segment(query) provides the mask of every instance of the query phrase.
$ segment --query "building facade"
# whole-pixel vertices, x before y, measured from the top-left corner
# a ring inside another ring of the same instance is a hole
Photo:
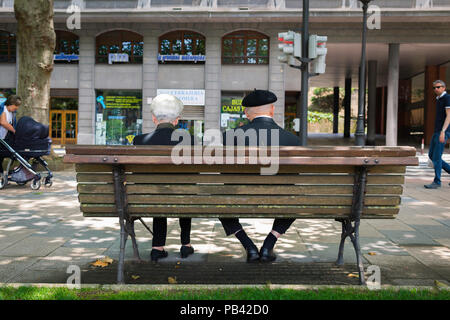
[[[301,89],[300,71],[279,62],[278,33],[290,30],[301,32],[302,1],[251,0],[135,0],[131,1],[93,0],[55,1],[55,28],[57,35],[54,70],[52,74],[50,116],[51,135],[55,143],[102,144],[130,144],[135,134],[150,131],[154,128],[149,110],[152,99],[159,93],[171,93],[183,100],[185,107],[180,125],[199,137],[207,129],[223,129],[236,127],[246,121],[241,104],[243,96],[256,88],[271,90],[277,95],[275,121],[285,127],[290,127]],[[423,132],[427,141],[434,119],[434,103],[431,82],[438,78],[450,82],[450,38],[445,36],[450,29],[450,0],[408,0],[394,1],[374,0],[369,14],[374,28],[369,28],[367,52],[369,67],[367,83],[376,89],[368,91],[375,97],[374,113],[367,112],[375,119],[371,129],[376,133],[385,134],[387,144],[397,144],[397,137]],[[361,48],[362,15],[359,0],[311,0],[310,33],[328,36],[327,72],[311,79],[310,87],[358,87],[358,71]],[[15,39],[16,25],[11,1],[0,0],[0,91],[12,92],[16,86],[18,67]]]

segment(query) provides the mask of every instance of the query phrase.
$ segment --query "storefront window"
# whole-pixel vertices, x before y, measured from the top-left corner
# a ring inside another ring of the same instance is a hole
[[[204,63],[205,59],[205,37],[197,32],[180,30],[167,33],[160,37],[159,42],[159,54],[158,59],[159,63]]]
[[[97,63],[111,63],[110,54],[123,54],[128,56],[128,58],[121,62],[125,62],[139,64],[143,63],[143,48],[144,44],[142,36],[134,32],[122,30],[117,30],[104,33],[98,36],[96,42],[97,51],[96,60]]]
[[[410,121],[409,125],[411,134],[423,134],[424,126],[424,116],[425,94],[425,89],[424,91],[425,83],[425,74],[423,73],[416,76],[411,79],[411,104],[409,105],[410,117]]]
[[[222,46],[222,64],[269,64],[269,38],[266,36],[260,33],[252,31],[237,31],[239,32],[234,32],[223,37]]]
[[[202,120],[179,120],[177,127],[178,128],[188,130],[191,135],[197,139],[197,141],[201,141],[203,140],[204,126],[204,121]]]
[[[59,64],[62,63],[78,63],[79,59],[79,37],[75,34],[66,31],[56,30],[56,44],[54,54],[54,62]]]
[[[6,31],[1,31],[0,29],[0,63],[4,62],[5,63],[15,63],[16,61],[16,38],[14,34]]]
[[[223,130],[234,129],[244,125],[249,122],[244,112],[245,107],[242,106],[242,101],[246,94],[245,92],[238,92],[234,93],[222,93],[221,104],[221,129]]]
[[[135,136],[142,133],[142,92],[129,90],[96,90],[96,144],[105,145],[131,145]]]

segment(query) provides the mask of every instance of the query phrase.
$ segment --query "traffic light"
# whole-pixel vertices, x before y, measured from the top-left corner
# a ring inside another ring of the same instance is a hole
[[[316,74],[320,74],[325,73],[326,66],[326,62],[327,48],[326,49],[327,36],[311,35],[309,39],[309,58],[314,59],[311,63],[311,73]]]
[[[281,43],[280,42],[278,46],[282,54],[278,56],[278,60],[283,63],[287,63],[292,64],[294,63],[294,57],[301,58],[301,34],[297,33],[293,31],[287,31],[289,32],[278,33],[278,39]]]

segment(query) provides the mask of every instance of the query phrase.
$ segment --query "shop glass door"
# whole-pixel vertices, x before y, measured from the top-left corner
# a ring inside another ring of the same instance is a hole
[[[54,144],[77,144],[77,111],[67,110],[51,110],[50,113],[50,137]]]
[[[53,144],[77,144],[78,122],[78,100],[75,98],[61,98],[51,98],[50,105],[50,118],[49,125],[50,137],[52,140]]]

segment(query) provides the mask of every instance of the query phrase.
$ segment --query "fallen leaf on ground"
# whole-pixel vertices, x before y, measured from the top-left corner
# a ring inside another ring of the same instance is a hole
[[[94,266],[97,267],[105,267],[107,266],[113,262],[113,259],[109,257],[105,256],[104,258],[99,259],[91,264]]]
[[[107,256],[106,256],[102,259],[101,259],[102,261],[107,263],[109,264],[113,263],[113,259]]]
[[[168,277],[168,280],[169,284],[177,284],[177,282],[176,277]]]
[[[94,262],[93,261],[92,266],[99,267],[105,267],[109,265],[109,264],[100,260],[98,260]]]
[[[368,255],[372,256],[376,255],[376,252],[368,252]]]

